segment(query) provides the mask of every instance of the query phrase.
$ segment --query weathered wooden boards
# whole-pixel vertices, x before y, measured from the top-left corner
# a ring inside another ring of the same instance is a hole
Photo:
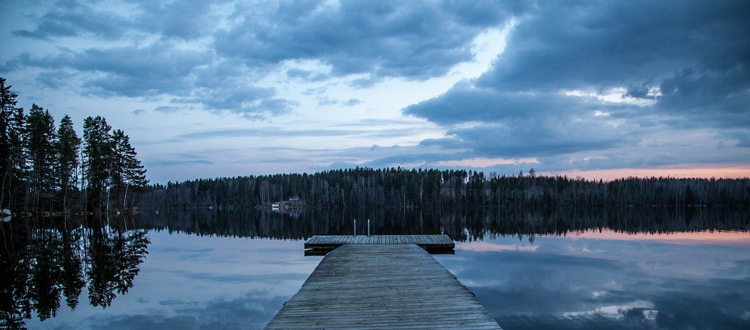
[[[265,328],[270,329],[435,329],[456,328],[479,329],[501,329],[467,288],[460,284],[452,274],[423,249],[414,244],[346,244],[328,253],[304,284],[299,292],[288,301]]]
[[[455,244],[447,235],[373,235],[369,236],[363,235],[356,236],[350,235],[338,235],[324,236],[318,235],[311,238],[305,242],[304,246],[306,255],[323,255],[344,244],[415,244],[423,248],[433,254],[452,254],[454,250]]]

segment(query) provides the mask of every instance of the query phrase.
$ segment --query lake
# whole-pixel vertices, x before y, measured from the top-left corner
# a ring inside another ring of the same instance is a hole
[[[455,255],[434,256],[471,290],[503,329],[750,329],[750,219],[746,210],[674,209],[654,208],[642,210],[545,210],[502,212],[454,212],[450,214],[427,214],[417,209],[326,212],[307,211],[300,214],[247,211],[193,210],[141,212],[140,216],[78,219],[17,219],[3,223],[2,317],[5,327],[26,327],[30,329],[261,329],[301,286],[323,257],[303,257],[303,241],[315,234],[352,234],[355,216],[359,233],[365,233],[369,217],[373,234],[433,234],[444,232],[457,241]]]

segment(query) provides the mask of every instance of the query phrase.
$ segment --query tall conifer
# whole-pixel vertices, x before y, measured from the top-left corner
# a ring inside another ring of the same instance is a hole
[[[56,153],[55,146],[57,142],[54,120],[49,111],[33,104],[29,112],[25,127],[24,140],[30,163],[30,175],[28,183],[28,191],[31,203],[31,209],[49,208],[51,210],[52,204],[52,200],[55,184],[54,170],[56,161]],[[43,198],[47,199],[47,204],[42,207]]]
[[[70,190],[74,187],[77,180],[76,174],[79,163],[78,153],[82,142],[75,132],[71,118],[66,114],[61,121],[57,134],[59,139],[56,148],[57,159],[56,174],[57,184],[60,190],[63,209],[67,212]]]

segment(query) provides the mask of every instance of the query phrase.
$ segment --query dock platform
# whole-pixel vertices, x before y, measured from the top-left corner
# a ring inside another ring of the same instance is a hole
[[[415,244],[421,247],[431,254],[454,254],[455,243],[446,235],[361,235],[357,236],[349,235],[316,235],[306,241],[304,245],[305,250],[305,255],[324,255],[333,250],[345,244],[362,244],[366,245],[373,244]]]
[[[456,277],[425,251],[414,243],[384,244],[373,243],[355,244],[342,243],[339,247],[327,254],[303,285],[299,292],[290,299],[267,325],[265,329],[425,329],[448,328],[483,329],[500,329],[500,327],[469,290],[457,281]]]

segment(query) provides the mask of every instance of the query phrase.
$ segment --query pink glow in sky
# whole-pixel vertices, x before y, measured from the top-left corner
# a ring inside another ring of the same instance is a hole
[[[623,178],[632,177],[662,177],[685,178],[746,178],[750,177],[750,166],[746,165],[740,165],[723,167],[719,166],[694,165],[696,167],[689,167],[692,165],[684,165],[680,167],[658,168],[630,168],[580,171],[578,170],[557,172],[541,173],[547,175],[565,175],[572,178],[581,177],[590,180],[597,180],[601,179],[607,181]]]

